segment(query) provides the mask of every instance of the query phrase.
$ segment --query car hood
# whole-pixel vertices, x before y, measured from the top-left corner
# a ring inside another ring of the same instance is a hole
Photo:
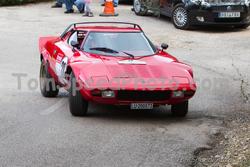
[[[169,77],[178,71],[177,69],[177,71],[173,69],[171,63],[171,59],[164,58],[159,56],[151,56],[153,57],[148,57],[140,59],[133,59],[107,60],[103,60],[103,63],[106,68],[107,69],[109,78],[156,78]]]
[[[148,79],[168,79],[179,78],[181,82],[187,84],[194,81],[191,76],[187,69],[183,68],[180,63],[174,62],[173,59],[166,57],[156,55],[154,56],[150,56],[137,59],[130,59],[126,57],[102,57],[98,59],[94,58],[87,61],[76,62],[74,66],[79,70],[73,70],[79,72],[79,76],[81,80],[91,80],[95,82],[95,83],[101,80],[105,80],[105,82],[109,82],[115,79],[139,79],[143,80]]]

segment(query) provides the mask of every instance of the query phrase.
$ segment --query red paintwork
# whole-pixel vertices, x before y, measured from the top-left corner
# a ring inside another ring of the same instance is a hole
[[[157,80],[161,78],[173,79],[174,76],[179,83],[176,88],[176,83],[165,82],[165,83],[160,82],[148,83],[143,85],[139,83],[136,87],[137,90],[142,90],[146,87],[153,86],[155,90],[189,90],[196,91],[196,85],[193,79],[193,74],[192,69],[190,66],[180,62],[174,57],[164,51],[158,50],[155,55],[144,57],[135,57],[135,59],[139,58],[140,61],[146,62],[146,65],[126,65],[118,64],[118,60],[130,59],[125,57],[113,57],[91,54],[77,50],[73,51],[71,46],[67,42],[67,40],[70,36],[72,31],[69,31],[63,38],[59,37],[41,37],[39,40],[39,49],[43,60],[49,64],[49,72],[60,86],[66,86],[67,84],[60,82],[55,70],[56,63],[60,63],[63,57],[68,56],[68,68],[71,68],[77,80],[78,84],[83,85],[80,91],[84,99],[95,102],[108,104],[123,105],[127,105],[135,101],[120,101],[115,98],[106,99],[101,97],[96,97],[91,95],[91,90],[96,89],[111,89],[116,91],[122,86],[115,82],[117,78],[127,80],[127,84],[122,87],[122,89],[129,90],[135,89],[135,85],[134,82],[128,82],[139,78],[147,81],[151,79]],[[89,32],[93,31],[104,32],[140,32],[141,30],[137,28],[127,28],[100,26],[80,26],[72,29],[83,30]],[[154,104],[175,104],[187,100],[194,95],[182,98],[173,98],[163,101],[153,101]],[[104,83],[97,85],[98,80],[102,80]]]

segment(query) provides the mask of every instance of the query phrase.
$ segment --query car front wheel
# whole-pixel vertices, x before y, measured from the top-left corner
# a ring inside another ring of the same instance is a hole
[[[138,15],[143,16],[147,14],[147,10],[145,6],[144,7],[141,0],[134,0],[133,8],[134,7],[133,9],[136,15]]]
[[[184,102],[172,105],[171,108],[172,115],[176,117],[185,117],[187,115],[188,111],[188,101],[184,101]]]
[[[184,4],[177,4],[174,8],[173,12],[172,13],[172,21],[175,27],[179,29],[189,29],[190,25],[189,27],[189,15],[187,10],[185,9]]]
[[[85,100],[82,96],[77,86],[75,77],[73,73],[71,73],[70,77],[70,81],[69,98],[69,105],[70,111],[73,116],[85,116],[87,114],[88,106],[88,101]]]

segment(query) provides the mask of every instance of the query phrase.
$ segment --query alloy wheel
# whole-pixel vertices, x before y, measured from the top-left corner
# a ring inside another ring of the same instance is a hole
[[[173,20],[176,26],[181,27],[185,27],[186,23],[187,25],[188,18],[187,11],[182,7],[177,7],[174,12],[173,15]]]

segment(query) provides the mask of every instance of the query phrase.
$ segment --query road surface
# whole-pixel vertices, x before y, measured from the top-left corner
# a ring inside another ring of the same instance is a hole
[[[250,50],[250,29],[244,30],[221,29],[215,28],[198,29],[193,31],[183,31],[175,29],[168,18],[140,17],[131,12],[130,6],[122,5],[117,9],[120,17],[112,18],[103,18],[98,16],[102,9],[96,2],[92,5],[95,18],[84,18],[78,13],[67,15],[63,14],[64,9],[50,9],[51,2],[20,7],[6,7],[0,8],[0,120],[0,166],[75,166],[110,166],[144,166],[181,167],[192,165],[194,151],[203,147],[207,147],[207,143],[212,135],[216,134],[223,126],[223,118],[233,113],[249,108]],[[186,119],[176,119],[171,117],[169,109],[163,107],[152,111],[142,112],[129,111],[115,107],[94,105],[90,106],[88,117],[80,118],[72,117],[68,108],[67,93],[61,92],[57,98],[45,98],[40,95],[38,84],[39,69],[40,65],[38,47],[38,37],[49,35],[59,35],[69,23],[81,21],[128,21],[140,24],[149,38],[159,45],[164,42],[169,44],[168,52],[184,62],[193,65],[195,78],[198,84],[198,90],[195,96],[190,102],[190,111]],[[22,77],[19,84],[17,76]]]

